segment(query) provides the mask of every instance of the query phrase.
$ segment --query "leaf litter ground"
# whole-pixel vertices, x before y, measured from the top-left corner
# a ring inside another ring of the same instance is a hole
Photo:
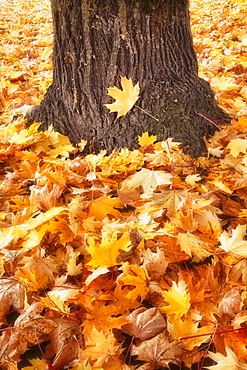
[[[1,112],[0,141],[0,224],[1,228],[0,293],[1,330],[0,361],[1,369],[60,369],[69,367],[75,370],[86,369],[136,369],[142,370],[163,369],[174,363],[181,368],[247,369],[247,291],[246,191],[247,187],[247,92],[246,88],[247,72],[246,1],[191,1],[192,28],[200,66],[200,75],[211,83],[220,104],[233,118],[232,124],[224,127],[208,142],[206,155],[194,160],[183,153],[172,139],[158,143],[146,133],[139,137],[140,150],[123,150],[109,154],[89,155],[83,158],[76,156],[78,148],[74,148],[66,137],[52,131],[39,132],[37,123],[26,129],[23,117],[28,109],[39,102],[51,80],[52,28],[48,2],[20,1],[1,1],[0,45],[1,65],[0,88],[0,108]]]

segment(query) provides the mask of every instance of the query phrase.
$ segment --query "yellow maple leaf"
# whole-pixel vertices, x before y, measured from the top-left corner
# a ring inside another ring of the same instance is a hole
[[[138,136],[138,142],[141,147],[150,145],[154,143],[157,139],[157,136],[153,135],[149,136],[149,133],[148,132],[144,132],[141,136]]]
[[[33,366],[29,366],[23,367],[23,370],[45,370],[47,367],[47,363],[45,359],[35,358],[34,359],[30,359],[28,360],[31,364]]]
[[[187,175],[185,179],[186,184],[193,187],[197,186],[197,182],[201,181],[202,178],[201,178],[199,174],[192,174],[194,175],[189,174],[191,175]]]
[[[240,153],[242,153],[246,154],[247,150],[247,140],[241,139],[234,139],[230,141],[226,148],[226,149],[230,149],[230,154],[234,157],[236,158]]]
[[[247,242],[244,238],[246,234],[246,225],[238,225],[237,228],[232,230],[232,236],[229,236],[229,235],[226,230],[222,232],[221,236],[220,234],[219,240],[221,243],[220,248],[227,252],[236,254],[241,256],[245,258],[247,258]]]
[[[227,346],[226,347],[226,356],[218,352],[217,353],[209,352],[208,354],[211,359],[216,362],[217,362],[217,365],[211,366],[207,368],[207,367],[204,369],[213,370],[219,370],[226,369],[230,370],[247,369],[247,365],[243,363],[241,363],[235,353]]]
[[[95,242],[95,238],[90,236],[87,240],[89,246],[86,251],[91,255],[91,259],[88,263],[88,265],[96,268],[101,267],[112,267],[118,265],[117,258],[120,254],[120,250],[128,251],[131,247],[130,237],[128,233],[123,234],[119,239],[116,231],[112,231],[109,227],[102,232],[102,241],[99,245]]]
[[[131,175],[125,179],[122,183],[122,188],[125,187],[135,189],[142,185],[144,192],[154,191],[158,185],[170,185],[172,182],[172,176],[170,173],[163,171],[155,171],[144,168],[141,169],[141,170],[137,172],[133,175]]]
[[[108,88],[108,94],[116,100],[114,103],[109,104],[105,104],[105,105],[109,110],[110,108],[110,112],[118,112],[117,118],[118,118],[127,114],[132,108],[138,99],[139,97],[139,93],[140,89],[139,87],[139,83],[138,83],[134,86],[131,79],[127,79],[126,77],[121,77],[121,80],[122,90],[121,90],[115,86],[113,87]]]
[[[82,271],[83,270],[83,266],[82,263],[77,264],[77,259],[78,255],[76,252],[73,257],[72,255],[71,257],[67,263],[67,271],[68,275],[73,276],[79,275]]]
[[[198,347],[203,343],[208,342],[210,337],[210,333],[214,331],[213,323],[211,326],[201,326],[202,316],[197,312],[193,311],[189,311],[184,317],[176,320],[172,320],[171,323],[168,319],[167,325],[167,329],[174,339],[179,340],[184,337],[183,342],[184,340],[184,348],[189,351],[195,349],[193,348]]]
[[[190,307],[190,294],[191,293],[187,292],[187,287],[185,281],[181,280],[178,283],[174,282],[172,283],[172,287],[167,291],[162,292],[162,295],[165,300],[170,305],[166,306],[160,307],[160,309],[162,313],[166,313],[168,315],[174,315],[175,320],[180,318],[186,313],[187,313]]]

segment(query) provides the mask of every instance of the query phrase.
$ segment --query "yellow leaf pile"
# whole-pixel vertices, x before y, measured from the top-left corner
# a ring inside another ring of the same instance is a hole
[[[207,2],[205,6],[198,0],[191,3],[193,27],[197,49],[201,48],[200,69],[210,81],[217,77],[217,95],[224,108],[238,117],[231,125],[222,127],[207,144],[207,155],[194,159],[184,154],[172,138],[160,143],[146,132],[136,140],[141,147],[132,151],[126,148],[107,155],[104,151],[98,155],[76,156],[78,149],[73,147],[67,138],[53,131],[39,132],[37,123],[26,129],[23,117],[27,107],[36,101],[50,79],[50,45],[46,38],[51,32],[50,16],[47,12],[47,2],[13,1],[13,9],[6,4],[2,6],[0,51],[3,58],[1,81],[2,124],[0,130],[0,308],[1,315],[0,364],[2,370],[33,369],[57,369],[70,368],[74,370],[146,370],[163,369],[174,363],[178,367],[217,369],[247,369],[247,247],[246,225],[247,213],[247,116],[244,84],[246,56],[245,39],[240,31],[246,24],[246,9],[244,1]],[[212,56],[221,68],[208,67]],[[21,40],[26,39],[25,48]]]

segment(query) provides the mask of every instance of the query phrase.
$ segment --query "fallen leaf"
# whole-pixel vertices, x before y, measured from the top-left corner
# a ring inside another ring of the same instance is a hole
[[[174,281],[173,280],[172,286],[168,291],[164,291],[163,290],[162,295],[165,301],[169,305],[160,307],[161,312],[166,314],[170,316],[170,315],[174,315],[175,320],[180,318],[186,313],[187,313],[190,307],[190,294],[187,289],[186,283],[183,280],[179,280],[178,284]]]
[[[138,345],[133,345],[131,352],[131,356],[138,356],[138,359],[146,362],[153,366],[150,368],[158,368],[163,366],[168,368],[169,363],[179,364],[180,360],[179,357],[182,351],[178,341],[169,341],[169,336],[165,330],[154,337],[150,339],[146,340],[142,342]]]
[[[209,352],[209,356],[213,361],[217,362],[217,364],[209,367],[205,367],[205,369],[212,370],[223,370],[221,369],[234,370],[247,369],[247,365],[243,363],[240,362],[236,355],[230,348],[226,346],[225,351],[226,349],[226,356],[218,352],[216,353]]]
[[[83,359],[89,359],[90,363],[92,362],[94,367],[100,367],[112,357],[116,355],[119,350],[119,345],[116,340],[111,330],[105,333],[98,331],[94,326],[90,332],[85,335],[85,339],[86,347],[82,353]]]
[[[135,189],[139,187],[140,186],[142,186],[143,190],[145,193],[152,192],[160,185],[170,185],[172,182],[172,176],[170,173],[163,171],[155,171],[144,168],[140,170],[141,171],[135,173],[135,174],[128,177],[122,182],[122,187],[127,187],[131,189]]]
[[[87,241],[88,241],[89,246],[86,251],[91,255],[91,259],[88,263],[88,265],[95,268],[102,267],[112,267],[118,265],[117,259],[120,254],[120,250],[129,251],[131,247],[130,237],[128,233],[123,234],[119,239],[116,232],[108,228],[102,233],[102,240],[100,244],[96,243],[94,237],[88,237]]]
[[[142,307],[135,310],[129,315],[125,317],[131,323],[124,324],[122,328],[123,332],[140,339],[144,341],[156,335],[166,328],[166,322],[164,318],[157,307],[155,307],[148,309]]]
[[[232,235],[231,237],[225,229],[222,233],[219,238],[220,243],[221,243],[219,247],[225,251],[226,252],[241,256],[242,257],[247,258],[247,242],[244,238],[246,234],[246,225],[239,225],[235,228],[237,229],[232,229]]]

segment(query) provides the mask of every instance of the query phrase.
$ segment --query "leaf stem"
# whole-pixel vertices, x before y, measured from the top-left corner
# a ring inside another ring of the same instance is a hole
[[[146,111],[137,105],[135,104],[133,105],[136,107],[146,114],[149,115],[149,116],[157,121],[159,121],[159,119],[158,119]]]

